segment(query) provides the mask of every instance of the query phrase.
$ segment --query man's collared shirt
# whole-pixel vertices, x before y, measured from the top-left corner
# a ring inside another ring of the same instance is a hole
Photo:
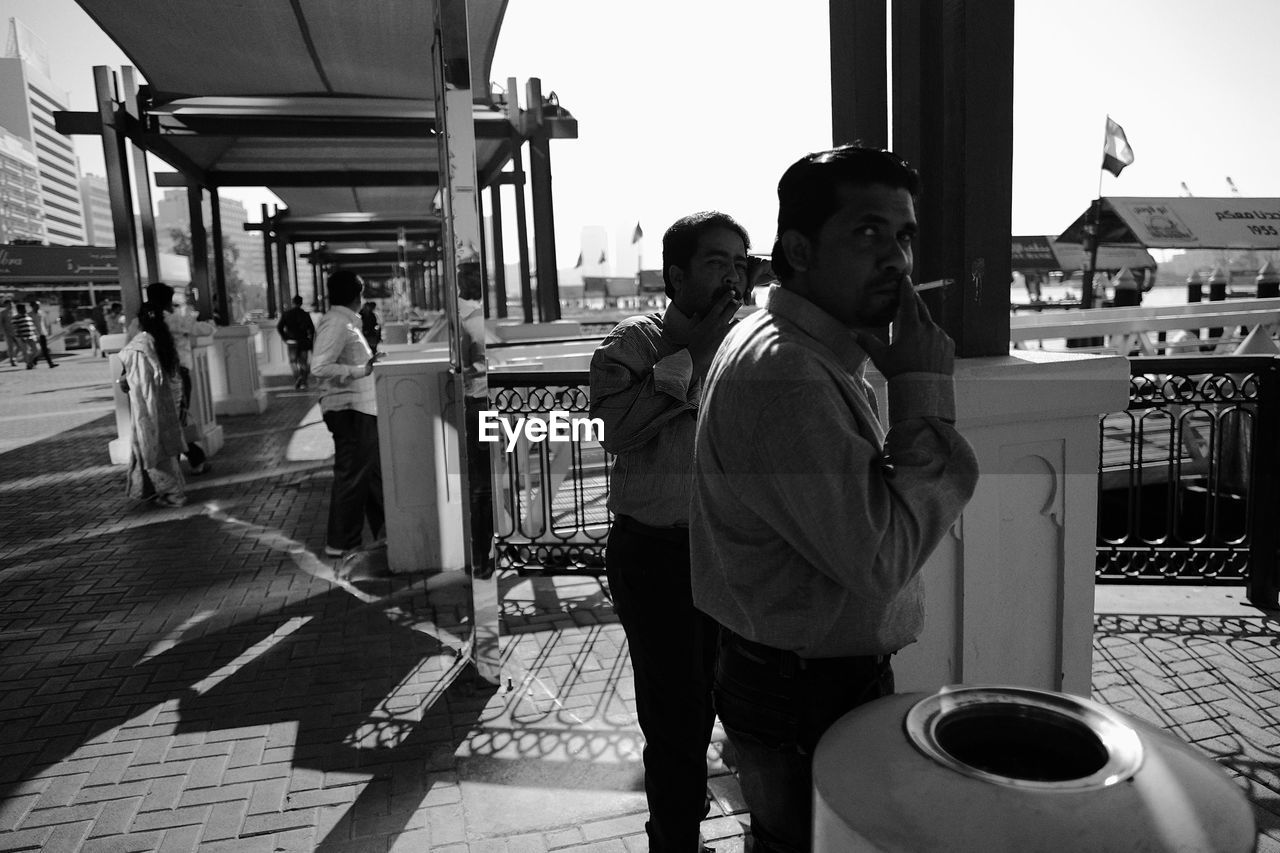
[[[361,320],[358,314],[345,306],[334,306],[322,317],[317,330],[310,368],[312,375],[321,379],[325,390],[321,400],[321,411],[333,411],[351,409],[371,415],[377,416],[374,375],[366,375],[366,364],[373,354],[361,331]]]
[[[978,471],[973,449],[954,427],[954,390],[951,376],[931,373],[904,373],[888,381],[890,428],[885,434],[864,372],[868,358],[851,331],[806,299],[774,285],[765,308],[730,332],[709,370],[697,434],[690,530],[694,604],[732,631],[751,640],[813,658],[892,653],[916,639],[922,626],[924,604],[918,571],[957,518],[976,486]]]
[[[608,508],[616,515],[625,515],[652,527],[687,527],[689,522],[689,499],[695,422],[702,384],[693,374],[693,363],[687,349],[690,320],[672,303],[664,313],[630,317],[617,325],[593,354],[590,371],[590,415],[603,421],[603,446],[616,457],[612,469]]]

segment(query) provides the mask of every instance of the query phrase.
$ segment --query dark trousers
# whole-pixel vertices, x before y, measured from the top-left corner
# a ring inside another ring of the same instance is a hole
[[[377,424],[375,416],[352,410],[324,412],[323,418],[334,439],[335,450],[334,473],[327,527],[327,546],[344,550],[359,548],[362,543],[362,528],[366,519],[375,538],[381,534],[385,522]]]
[[[190,466],[194,469],[200,468],[207,458],[204,450],[200,445],[187,438],[187,428],[189,424],[190,405],[193,382],[189,368],[180,365],[178,369],[182,387],[182,396],[179,407],[180,422],[184,432],[184,442],[187,448],[186,455]]]
[[[37,339],[41,355],[50,367],[56,366],[51,356],[46,335],[38,335]]]
[[[622,515],[614,521],[607,543],[606,570],[615,607],[627,637],[633,672],[638,720],[646,742],[643,753],[649,820],[646,825],[651,853],[700,851],[699,824],[708,812],[706,755],[715,718],[711,696],[718,625],[692,605],[688,532],[646,527]]]
[[[489,444],[480,441],[479,413],[488,408],[487,398],[465,397],[469,492],[469,506],[472,529],[472,565],[481,576],[494,569],[493,546],[494,525],[492,501],[492,468]]]
[[[838,718],[859,705],[893,693],[894,683],[889,656],[802,660],[792,653],[753,643],[722,628],[714,691],[716,709],[736,757],[738,779],[750,813],[755,852],[807,853],[811,846],[812,772],[813,751],[822,735]]]

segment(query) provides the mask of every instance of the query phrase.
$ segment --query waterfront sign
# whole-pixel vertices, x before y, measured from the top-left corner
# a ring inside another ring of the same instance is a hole
[[[111,247],[63,246],[22,246],[0,245],[0,285],[12,285],[28,283],[64,283],[117,282],[119,278],[115,249]]]
[[[1249,198],[1236,197],[1187,197],[1165,198],[1141,197],[1106,197],[1102,199],[1100,237],[1103,244],[1136,245],[1148,248],[1209,249],[1280,249],[1280,198]],[[1061,242],[1082,243],[1086,211],[1057,239]]]

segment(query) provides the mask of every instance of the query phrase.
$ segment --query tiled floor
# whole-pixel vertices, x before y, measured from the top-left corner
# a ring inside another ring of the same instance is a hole
[[[79,354],[62,358],[58,371],[0,371],[0,646],[0,850],[453,851],[644,851],[644,796],[625,640],[600,583],[590,578],[499,578],[507,640],[503,683],[495,686],[472,676],[457,656],[467,637],[466,589],[454,578],[421,576],[377,577],[377,554],[344,578],[320,554],[330,475],[313,396],[275,387],[263,416],[221,418],[227,441],[210,474],[190,481],[191,504],[179,510],[134,505],[123,496],[123,470],[108,464],[105,444],[114,434],[104,363]],[[1250,793],[1263,831],[1261,850],[1280,851],[1280,664],[1276,618],[1236,605],[1213,612],[1193,599],[1149,613],[1123,596],[1101,595],[1119,606],[1097,616],[1094,697],[1165,727],[1215,757]],[[702,833],[720,851],[741,851],[745,810],[717,734],[708,758],[715,803]]]

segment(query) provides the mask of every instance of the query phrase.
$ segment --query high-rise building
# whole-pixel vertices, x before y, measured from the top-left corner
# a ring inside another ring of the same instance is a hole
[[[38,166],[41,199],[48,243],[59,245],[84,245],[86,237],[79,188],[79,166],[71,139],[55,130],[53,112],[67,109],[69,98],[65,91],[58,90],[51,81],[47,49],[42,41],[16,19],[10,17],[8,38],[4,57],[0,57],[0,127],[33,144]]]
[[[40,193],[39,166],[33,145],[0,127],[0,244],[7,244],[14,240],[33,240],[43,244],[47,239]]]
[[[243,226],[249,219],[242,201],[219,195],[219,206],[223,245],[234,245],[238,254],[237,270],[245,284],[265,284],[264,254],[261,233],[245,231]],[[157,242],[160,252],[172,252],[174,243],[171,231],[175,229],[182,233],[189,233],[190,222],[187,192],[184,188],[165,191],[156,203],[156,220]],[[212,227],[210,200],[206,194],[202,202],[202,216],[206,231]]]
[[[115,245],[115,239],[108,186],[105,177],[86,173],[80,180],[80,196],[85,217],[86,233],[86,241],[88,245],[106,247]]]

